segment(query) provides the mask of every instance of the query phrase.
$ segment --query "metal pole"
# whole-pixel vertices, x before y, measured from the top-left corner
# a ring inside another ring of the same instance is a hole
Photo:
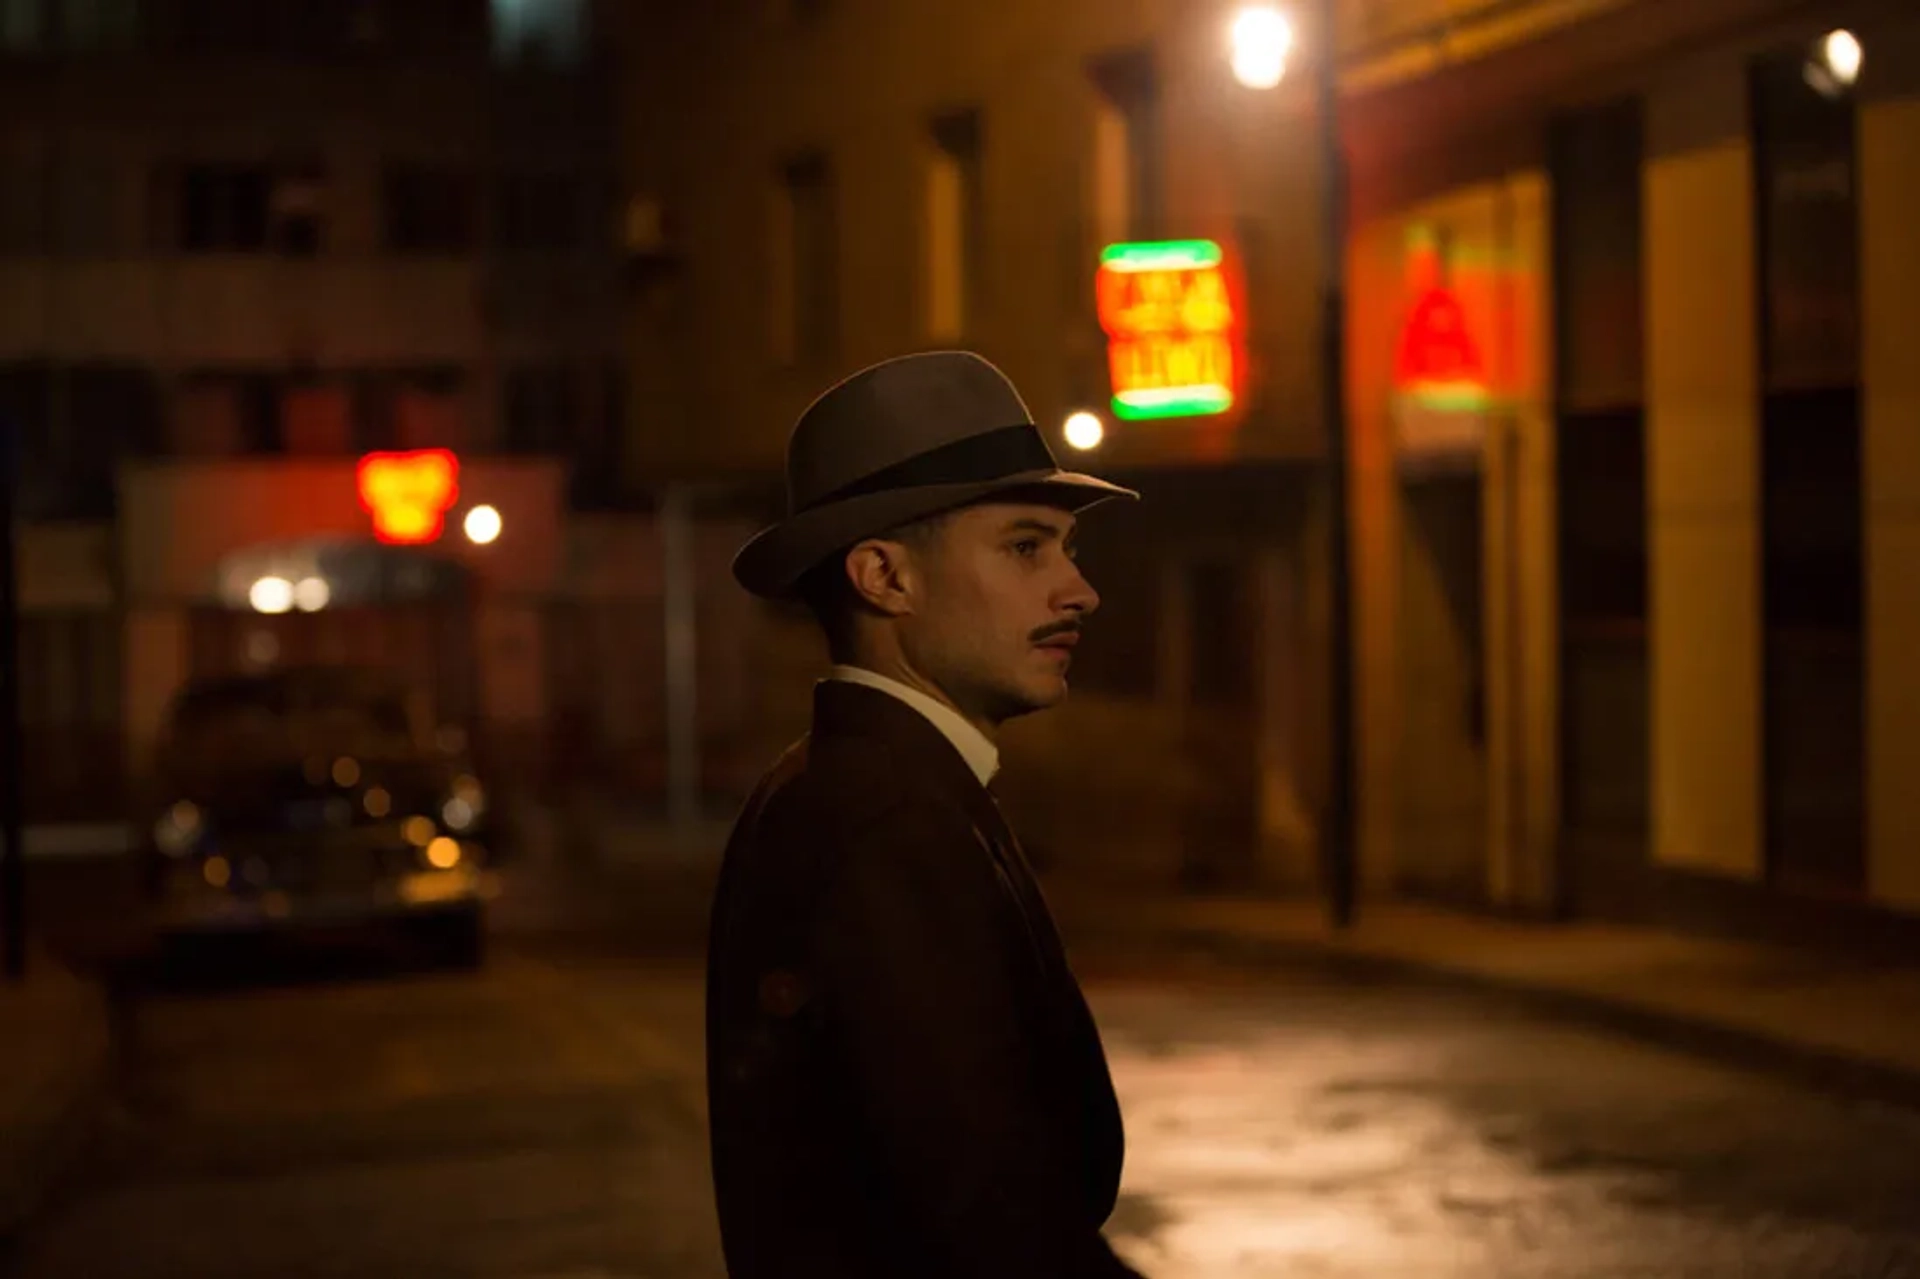
[[[1326,447],[1326,481],[1328,489],[1330,614],[1329,641],[1329,776],[1324,844],[1330,922],[1343,930],[1354,921],[1357,891],[1353,708],[1353,649],[1351,561],[1349,526],[1349,446],[1345,407],[1345,351],[1346,167],[1340,127],[1339,73],[1334,0],[1318,0],[1317,31],[1322,44],[1317,85],[1322,194],[1321,315],[1321,378]]]
[[[0,849],[0,897],[4,897],[4,975],[10,980],[23,980],[26,968],[24,843],[22,812],[23,799],[18,636],[15,476],[19,436],[14,423],[0,422],[0,837],[4,837],[4,849]]]

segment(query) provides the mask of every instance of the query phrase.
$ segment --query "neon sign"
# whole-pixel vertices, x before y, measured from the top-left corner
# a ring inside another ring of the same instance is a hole
[[[1233,407],[1237,382],[1237,319],[1224,272],[1222,249],[1210,240],[1115,244],[1104,249],[1096,281],[1098,315],[1108,339],[1113,411],[1123,419],[1136,420],[1219,414]]]
[[[383,542],[394,544],[421,544],[437,540],[443,531],[445,514],[458,499],[458,459],[447,449],[430,449],[417,451],[372,453],[360,459],[355,476],[361,505],[372,517],[375,536]]]
[[[1395,354],[1394,381],[1398,391],[1425,407],[1442,411],[1468,411],[1485,408],[1490,399],[1488,366],[1470,328],[1467,309],[1461,295],[1446,279],[1448,263],[1436,238],[1424,229],[1416,232],[1409,257],[1409,275],[1415,291]]]

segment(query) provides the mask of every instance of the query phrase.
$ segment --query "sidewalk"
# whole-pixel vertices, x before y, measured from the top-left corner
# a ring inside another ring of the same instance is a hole
[[[1516,998],[1545,1013],[1576,1018],[1856,1096],[1920,1106],[1920,954],[1896,968],[1847,955],[1599,923],[1519,922],[1400,902],[1362,902],[1354,929],[1334,933],[1318,900],[1207,899],[1166,892],[1123,892],[1048,876],[1044,887],[1067,940],[1076,951],[1199,950],[1238,965],[1319,966],[1353,974],[1466,985]],[[531,841],[533,881],[569,862],[576,872],[551,879],[560,891],[535,889],[517,909],[539,920],[580,924],[597,915],[663,941],[698,942],[727,824],[710,819],[681,846],[657,818],[599,814],[573,826],[570,837],[551,822]]]
[[[1234,961],[1328,964],[1353,972],[1423,977],[1510,993],[1550,1012],[1596,1020],[1628,1032],[1800,1078],[1853,1095],[1920,1105],[1920,958],[1894,969],[1850,957],[1603,924],[1514,922],[1401,903],[1361,903],[1357,925],[1343,934],[1330,929],[1320,902],[1116,897],[1067,883],[1047,887],[1064,932],[1078,945],[1151,942],[1207,950]]]
[[[110,1037],[105,992],[66,971],[41,952],[29,955],[29,975],[22,984],[0,984],[0,1242],[17,1229],[78,1155],[109,1080]]]

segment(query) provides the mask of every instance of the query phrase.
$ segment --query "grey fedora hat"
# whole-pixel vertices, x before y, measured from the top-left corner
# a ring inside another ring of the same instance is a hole
[[[790,597],[805,573],[833,553],[915,520],[1019,490],[1074,512],[1116,497],[1137,498],[1138,493],[1096,478],[1062,469],[1010,380],[989,361],[968,351],[942,351],[904,356],[873,365],[846,378],[817,398],[796,423],[787,446],[787,517],[748,540],[732,561],[735,579],[753,595],[774,599]]]

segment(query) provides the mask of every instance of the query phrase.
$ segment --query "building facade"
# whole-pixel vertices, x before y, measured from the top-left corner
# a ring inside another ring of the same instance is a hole
[[[1340,7],[1339,52],[1350,215],[1344,249],[1362,873],[1367,886],[1532,912],[1715,920],[1896,917],[1920,912],[1920,804],[1904,773],[1920,755],[1920,694],[1901,654],[1920,638],[1920,577],[1913,574],[1915,375],[1902,351],[1920,258],[1910,239],[1920,185],[1920,24],[1897,3],[1358,0]],[[1105,598],[1069,710],[1013,729],[1009,788],[1056,868],[1157,882],[1311,883],[1325,776],[1326,536],[1317,345],[1320,173],[1310,72],[1329,36],[1301,27],[1292,76],[1265,93],[1235,83],[1225,40],[1234,5],[1198,0],[1049,5],[739,0],[630,10],[629,178],[659,227],[634,314],[635,444],[647,473],[744,493],[777,473],[786,430],[812,393],[856,366],[908,350],[967,344],[1004,364],[1049,426],[1084,408],[1107,414],[1093,465],[1142,488],[1140,508],[1089,518],[1085,562]],[[1234,405],[1225,413],[1144,419],[1117,417],[1096,278],[1106,245],[1197,240],[1223,245],[1238,330]],[[781,732],[803,723],[803,702],[766,702]],[[769,632],[800,653],[805,629],[776,617]]]
[[[493,751],[531,769],[569,728],[570,762],[656,749],[660,674],[634,658],[658,650],[660,573],[651,526],[627,514],[634,491],[623,442],[626,384],[612,65],[587,0],[334,0],[290,6],[246,0],[5,0],[0,5],[0,410],[17,456],[29,821],[96,817],[122,812],[171,696],[184,679],[279,660],[395,662],[436,687],[444,714],[483,726]],[[361,457],[449,452],[459,485],[418,571],[382,554],[356,475]],[[500,538],[483,546],[461,536],[463,513],[480,503],[499,510]],[[316,585],[258,611],[251,584],[266,578]]]

